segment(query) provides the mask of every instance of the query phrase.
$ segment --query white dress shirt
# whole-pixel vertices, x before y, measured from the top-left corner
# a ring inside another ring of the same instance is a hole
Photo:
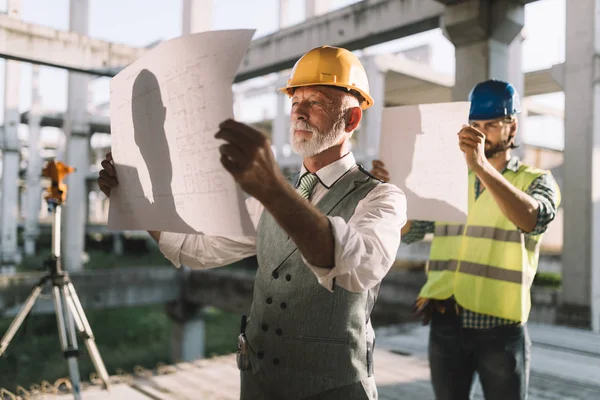
[[[400,242],[400,232],[407,220],[405,195],[397,186],[385,183],[378,185],[372,190],[358,203],[354,213],[347,223],[343,218],[336,216],[327,216],[331,224],[335,246],[334,255],[334,265],[332,269],[318,267],[310,264],[302,257],[307,267],[311,269],[322,286],[332,291],[333,283],[353,292],[359,292],[371,289],[381,281],[390,269],[395,259]],[[256,255],[256,236],[238,237],[211,236],[200,234],[187,234],[162,232],[160,236],[159,247],[164,256],[178,267],[182,264],[195,269],[206,269],[230,264],[245,258]],[[353,153],[349,154],[316,172],[319,181],[315,186],[309,199],[312,204],[316,204],[336,181],[352,168],[357,168]],[[254,226],[258,225],[264,206],[254,198],[247,198],[246,205]],[[300,176],[306,171],[303,165]]]

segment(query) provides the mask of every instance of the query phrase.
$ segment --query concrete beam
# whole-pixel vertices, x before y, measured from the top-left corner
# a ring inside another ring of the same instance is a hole
[[[72,273],[70,275],[77,293],[85,310],[109,309],[171,303],[177,300],[183,300],[191,305],[204,306],[213,306],[227,312],[241,314],[248,313],[252,300],[255,271],[250,268],[245,269],[226,267],[207,270],[193,270],[188,273],[185,282],[180,286],[180,271],[170,266],[152,267],[120,268]],[[411,317],[412,304],[424,282],[425,276],[421,270],[407,271],[393,269],[386,277],[381,286],[377,304],[373,311],[374,318],[386,317],[396,321]],[[14,317],[29,294],[33,285],[37,283],[43,274],[19,274],[12,276],[0,276],[0,317],[7,318]],[[31,312],[35,315],[55,313],[51,296],[41,296]],[[532,291],[533,307],[546,306],[544,299],[539,299],[539,294],[547,293],[548,289],[534,287]],[[247,259],[248,264],[252,264],[252,259]]]
[[[453,5],[466,2],[470,0],[435,0],[445,5]],[[517,3],[524,5],[537,1],[539,0],[513,0]]]
[[[65,122],[65,112],[55,112],[53,113],[44,113],[41,117],[40,123],[41,127],[53,127],[63,129]],[[92,115],[89,120],[90,130],[90,134],[97,133],[110,133],[110,118],[107,116],[96,116]],[[30,112],[26,111],[21,114],[20,121],[24,124],[29,124],[30,118]]]
[[[112,269],[87,271],[70,274],[73,284],[85,310],[100,309],[111,309],[125,307],[131,307],[165,303],[177,299],[181,293],[177,284],[177,269],[162,266],[156,267],[118,268]],[[25,273],[8,276],[0,275],[0,316],[4,318],[14,317],[31,291],[45,273]],[[33,314],[45,314],[54,313],[52,296],[41,296],[36,303],[32,311]],[[49,293],[50,283],[43,293]]]
[[[525,75],[525,96],[532,96],[559,92],[563,90],[562,84],[559,79],[564,68],[564,64],[558,64],[550,68],[534,71],[527,72]]]
[[[235,79],[238,82],[293,67],[296,61],[307,51],[315,47],[325,44],[344,47],[350,50],[355,50],[440,27],[440,18],[444,12],[444,6],[433,0],[364,0],[258,39],[253,40]]]
[[[234,81],[241,81],[290,68],[304,52],[323,44],[342,46],[354,50],[396,39],[439,27],[439,21],[445,7],[433,0],[364,0],[253,41]],[[134,48],[124,45],[90,38],[85,35],[70,31],[61,31],[33,24],[12,20],[0,14],[0,57],[100,76],[112,77],[123,68],[144,54],[147,48]]]
[[[527,110],[528,116],[535,116],[539,115],[550,116],[561,119],[564,119],[565,115],[564,110],[542,103],[531,98],[522,98],[523,107]]]
[[[106,68],[124,67],[139,58],[147,49],[135,48],[123,44],[113,43],[88,37],[87,35],[70,31],[62,31],[13,19],[5,15],[0,14],[0,57],[13,60],[66,69],[71,71],[89,73],[101,76],[115,76],[115,70],[101,70]]]

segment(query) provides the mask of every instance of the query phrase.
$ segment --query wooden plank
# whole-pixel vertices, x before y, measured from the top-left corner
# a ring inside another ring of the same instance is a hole
[[[224,400],[239,400],[240,381],[234,354],[226,356],[200,360],[192,363],[183,363],[170,366],[165,374],[149,376],[145,378],[135,378],[130,388],[125,384],[114,385],[117,390],[110,394],[97,387],[88,388],[85,393],[87,399],[98,400],[122,398],[129,400],[164,399],[185,400],[189,399]],[[600,375],[600,358],[564,349],[546,348],[534,344],[532,358],[532,371],[530,381],[530,400],[579,400],[600,399],[600,385],[597,380]],[[413,399],[434,400],[428,362],[421,352],[416,357],[396,354],[379,346],[375,351],[375,378],[381,400]],[[426,348],[426,328],[417,326],[405,331],[401,337],[379,337],[378,341],[403,346],[408,343],[419,352]],[[479,381],[475,381],[472,399],[484,399]]]
[[[129,385],[125,383],[111,385],[109,392],[97,386],[92,386],[85,389],[82,396],[87,400],[121,400],[125,399],[130,400],[150,400],[151,398],[133,388]],[[72,394],[62,394],[51,397],[62,400],[70,399],[74,398]]]

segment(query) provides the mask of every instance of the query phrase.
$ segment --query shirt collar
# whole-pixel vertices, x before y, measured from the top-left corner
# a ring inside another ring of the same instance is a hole
[[[515,155],[513,155],[509,160],[506,165],[504,169],[500,172],[504,173],[507,169],[508,170],[515,172],[519,172],[518,171],[522,164],[519,157]],[[469,173],[470,175],[473,171],[469,169]]]
[[[328,189],[357,163],[351,151],[341,158],[317,171],[315,174],[318,178],[320,183]],[[298,179],[296,183],[296,187],[299,183],[301,178],[307,171],[304,165],[302,165]]]
[[[511,170],[509,171],[517,172],[521,165],[521,162],[518,156],[514,155],[512,155],[505,168],[505,170]]]

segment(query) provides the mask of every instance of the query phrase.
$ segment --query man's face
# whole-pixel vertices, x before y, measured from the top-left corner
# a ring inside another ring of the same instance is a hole
[[[326,87],[317,86],[313,87],[303,87],[296,89],[292,97],[292,102],[290,132],[290,142],[294,151],[303,157],[312,157],[331,147],[340,144],[351,135],[346,130],[344,99],[345,94],[338,90]]]
[[[514,142],[514,137],[516,133],[517,124],[516,119],[512,122],[508,122],[503,118],[497,118],[499,119],[485,120],[471,120],[470,125],[484,133],[486,135],[485,150],[486,158],[491,158],[511,148],[511,146]]]

